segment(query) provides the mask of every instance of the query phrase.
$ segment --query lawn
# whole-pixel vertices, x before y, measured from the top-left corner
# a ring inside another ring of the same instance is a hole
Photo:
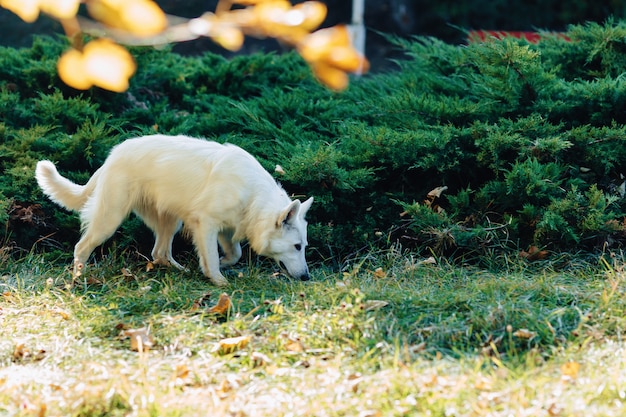
[[[32,254],[17,262],[4,258],[0,283],[0,415],[49,416],[182,416],[205,415],[258,416],[368,416],[409,415],[460,416],[623,416],[626,397],[626,347],[621,338],[626,306],[623,260],[617,255],[582,261],[569,257],[531,263],[517,259],[505,259],[497,269],[455,266],[431,259],[418,259],[398,249],[359,255],[338,272],[313,264],[311,282],[294,282],[274,273],[271,264],[252,258],[226,273],[232,285],[219,291],[198,273],[192,256],[187,257],[191,272],[155,268],[131,252],[105,256],[89,269],[82,282],[72,281],[63,260],[50,261]],[[217,304],[223,291],[231,305]]]

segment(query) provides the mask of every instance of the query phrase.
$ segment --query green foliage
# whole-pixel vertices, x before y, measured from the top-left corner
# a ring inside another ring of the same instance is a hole
[[[320,86],[297,54],[254,54],[228,60],[212,54],[186,58],[165,50],[132,48],[139,66],[128,93],[114,94],[97,89],[81,92],[66,88],[56,77],[54,62],[67,45],[60,40],[38,39],[30,49],[0,48],[0,58],[6,63],[0,71],[0,168],[4,174],[0,183],[5,208],[10,201],[41,205],[46,221],[33,228],[28,239],[16,233],[18,220],[10,220],[4,232],[28,249],[36,237],[55,232],[54,238],[70,247],[77,234],[76,218],[42,197],[31,176],[36,161],[45,158],[58,162],[61,172],[82,183],[105,159],[109,149],[127,137],[148,133],[187,134],[240,145],[255,155],[271,173],[276,165],[282,165],[285,175],[275,174],[288,191],[298,197],[316,196],[310,215],[312,248],[321,257],[336,262],[361,247],[398,240],[424,249],[443,248],[442,253],[462,254],[479,248],[484,253],[508,247],[535,245],[559,251],[601,248],[605,239],[619,245],[623,238],[624,197],[620,194],[626,160],[626,85],[621,74],[626,71],[623,42],[626,24],[612,21],[571,27],[565,38],[547,35],[537,46],[515,38],[456,46],[429,37],[395,41],[407,53],[407,59],[398,61],[399,71],[353,79],[349,90],[338,95]],[[140,250],[149,251],[149,234],[135,222],[129,222],[117,236],[124,241],[135,238]],[[397,203],[424,200],[431,189],[445,185],[449,189],[436,202],[446,213],[430,213],[428,206]],[[401,218],[402,208],[410,214]]]

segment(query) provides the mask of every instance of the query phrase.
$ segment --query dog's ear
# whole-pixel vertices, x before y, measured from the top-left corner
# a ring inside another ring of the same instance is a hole
[[[312,197],[311,197],[302,203],[300,208],[299,215],[303,218],[305,217],[313,202],[314,198]]]
[[[300,210],[301,204],[299,200],[293,200],[281,213],[278,218],[276,225],[281,228],[284,224],[291,224],[298,214]]]

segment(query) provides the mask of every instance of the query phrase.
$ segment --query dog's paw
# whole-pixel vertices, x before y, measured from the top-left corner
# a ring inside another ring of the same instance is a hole
[[[167,267],[173,267],[177,269],[185,272],[189,272],[189,269],[183,266],[177,262],[173,259],[167,259],[159,258],[152,261],[153,265],[157,265]]]
[[[219,276],[210,277],[210,279],[213,284],[218,287],[224,287],[228,285],[229,285],[229,283],[227,279],[221,275]]]

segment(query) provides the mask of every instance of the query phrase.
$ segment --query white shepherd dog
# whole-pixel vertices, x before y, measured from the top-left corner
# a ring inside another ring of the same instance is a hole
[[[307,242],[307,224],[305,216],[313,201],[312,197],[302,203],[298,200],[292,200],[265,169],[247,152],[236,146],[182,136],[151,135],[127,140],[113,148],[103,166],[99,168],[85,185],[78,185],[60,175],[52,162],[45,160],[38,162],[35,176],[42,191],[60,206],[80,212],[82,236],[74,250],[74,275],[79,277],[93,250],[112,235],[131,211],[135,212],[155,233],[155,243],[152,253],[155,263],[170,265],[185,269],[173,259],[171,251],[173,237],[181,229],[182,223],[192,237],[203,273],[217,286],[228,285],[227,281],[220,271],[220,265],[227,266],[236,263],[242,255],[240,241],[247,239],[252,249],[259,254],[275,259],[292,277],[308,281],[309,273],[305,257]],[[218,241],[224,254],[221,260],[218,251]]]

